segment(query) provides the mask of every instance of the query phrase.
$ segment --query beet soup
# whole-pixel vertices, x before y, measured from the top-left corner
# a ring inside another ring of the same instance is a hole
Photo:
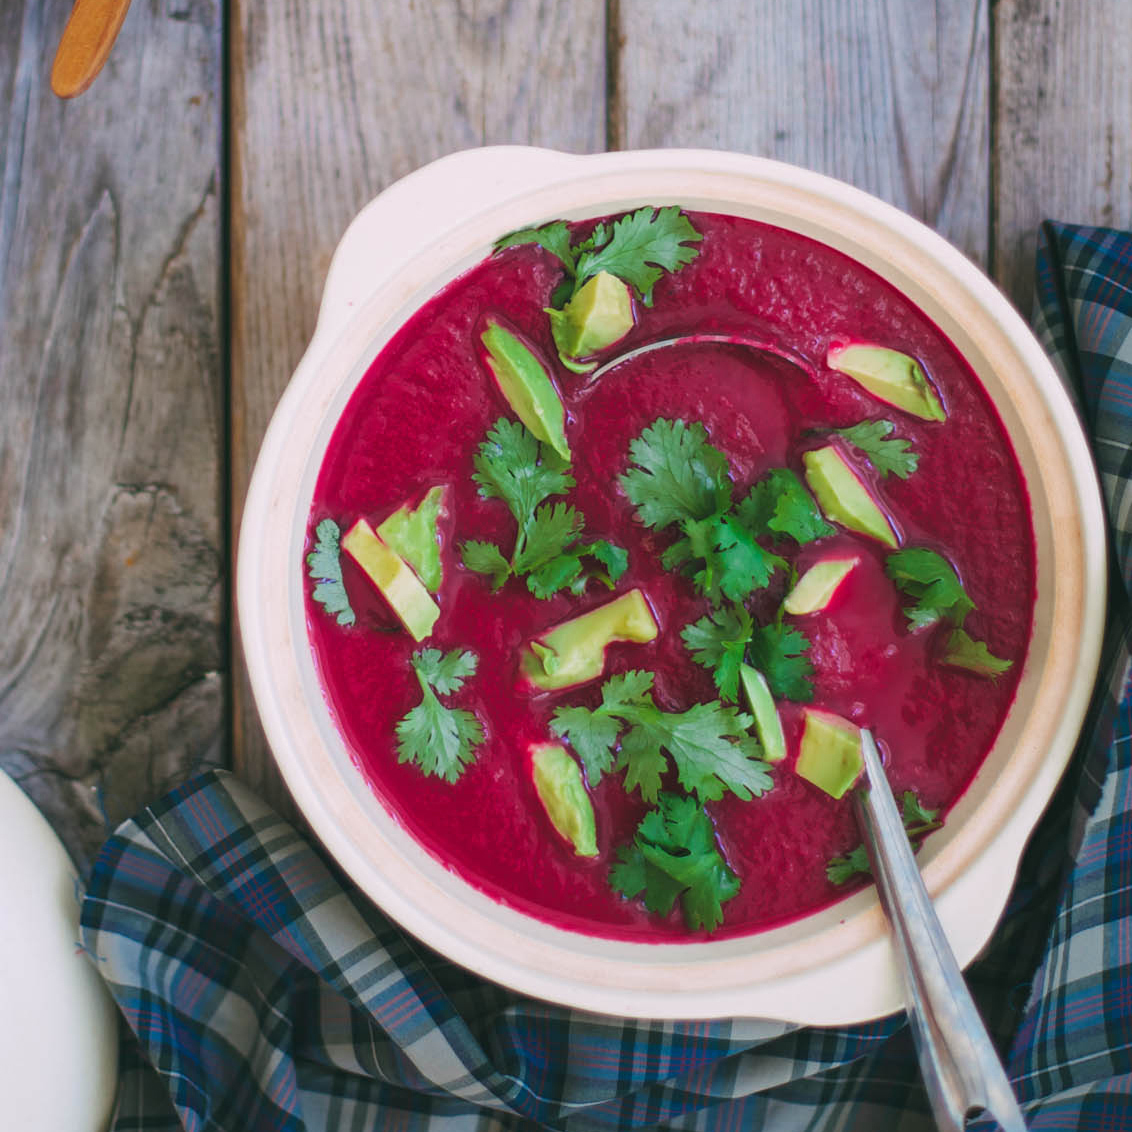
[[[849,798],[856,728],[870,728],[887,756],[889,779],[916,843],[944,820],[993,743],[1014,696],[1030,637],[1036,568],[1028,495],[1004,427],[973,373],[942,332],[900,292],[850,258],[808,238],[751,220],[665,208],[519,233],[419,309],[373,363],[336,427],[316,485],[303,564],[311,645],[333,719],[376,794],[431,854],[490,897],[560,927],[619,939],[678,941],[764,930],[836,900],[864,881]],[[638,621],[614,625],[595,643],[574,619],[619,601]],[[681,342],[594,370],[640,346],[676,337]],[[570,683],[576,658],[588,673]]]

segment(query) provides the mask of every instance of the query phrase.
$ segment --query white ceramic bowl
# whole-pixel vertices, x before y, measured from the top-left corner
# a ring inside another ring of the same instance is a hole
[[[492,242],[507,231],[557,218],[574,219],[669,203],[767,221],[820,240],[878,272],[916,302],[963,353],[991,396],[1012,438],[1030,492],[1037,549],[1037,604],[1033,638],[1013,707],[980,773],[919,856],[923,873],[960,963],[967,964],[987,941],[1002,911],[1026,838],[1043,810],[1069,758],[1096,674],[1105,601],[1104,523],[1092,461],[1073,408],[1039,345],[1008,302],[962,254],[910,216],[842,183],[777,162],[721,152],[668,150],[583,156],[511,147],[465,151],[435,162],[392,186],[361,212],[345,234],[331,265],[315,335],[275,412],[260,453],[245,506],[238,562],[238,609],[249,674],[269,742],[290,790],[320,839],[364,891],[413,934],[462,965],[527,994],[600,1012],[643,1017],[767,1017],[812,1024],[838,1024],[880,1016],[902,1006],[904,994],[872,887],[786,926],[751,936],[696,944],[642,944],[607,940],[564,931],[500,905],[473,888],[422,849],[371,791],[331,720],[310,654],[305,622],[302,559],[306,524],[317,474],[336,421],[372,360],[406,318],[441,287],[490,253]]]

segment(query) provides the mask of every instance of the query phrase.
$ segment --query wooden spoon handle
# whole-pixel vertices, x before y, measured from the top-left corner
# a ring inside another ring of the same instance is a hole
[[[64,29],[55,58],[51,75],[51,88],[60,98],[71,98],[86,90],[104,65],[123,22],[131,0],[76,0],[72,12]]]

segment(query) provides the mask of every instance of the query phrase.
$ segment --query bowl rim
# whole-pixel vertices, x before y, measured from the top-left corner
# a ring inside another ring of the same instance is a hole
[[[903,990],[872,887],[782,929],[707,943],[645,944],[602,939],[551,927],[482,895],[426,853],[378,800],[350,759],[317,683],[306,637],[300,562],[313,482],[336,417],[382,344],[422,301],[483,256],[500,233],[561,215],[569,219],[615,212],[639,203],[670,204],[783,220],[890,277],[971,357],[960,341],[979,339],[980,377],[1025,388],[1029,397],[1005,405],[1004,422],[1041,439],[1042,460],[1029,459],[1049,512],[1033,518],[1055,545],[1048,571],[1039,557],[1039,603],[1048,598],[1048,623],[1036,624],[1030,652],[1046,648],[1046,662],[1036,675],[1027,659],[1028,718],[1009,717],[992,755],[1006,740],[1015,746],[969,805],[970,788],[951,813],[967,844],[946,830],[930,839],[921,857],[924,877],[959,960],[965,965],[987,941],[1003,908],[1024,843],[1063,773],[1088,703],[1100,652],[1106,585],[1104,517],[1091,454],[1070,400],[1047,357],[1018,314],[979,270],[941,237],[894,207],[839,181],[783,163],[723,151],[659,150],[577,156],[523,147],[493,147],[451,154],[395,183],[360,212],[345,234],[332,261],[315,333],[271,420],[248,488],[237,554],[237,611],[249,678],[267,738],[288,787],[315,833],[362,890],[411,933],[464,966],[520,992],[601,1013],[648,1018],[760,1017],[829,1026],[877,1017],[903,1006]],[[1075,647],[1050,650],[1055,625],[1071,628]],[[425,228],[412,221],[432,216],[444,220]]]

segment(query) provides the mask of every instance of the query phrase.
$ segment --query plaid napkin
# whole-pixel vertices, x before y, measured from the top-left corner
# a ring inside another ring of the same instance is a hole
[[[186,784],[118,829],[96,860],[82,908],[82,943],[97,962],[127,1021],[114,1132],[143,1129],[260,1132],[379,1129],[406,1132],[497,1132],[548,1127],[572,1132],[656,1128],[727,1132],[740,1129],[925,1132],[933,1127],[902,1016],[854,1027],[800,1028],[766,1021],[642,1022],[596,1016],[523,998],[459,969],[399,931],[312,846],[232,776],[213,771]],[[1132,552],[1132,233],[1046,224],[1039,249],[1037,330],[1078,402],[1095,442],[1117,553],[1102,676],[1071,770],[1030,844],[1002,927],[968,976],[1034,1129],[1132,1129],[1132,701],[1125,694]]]

